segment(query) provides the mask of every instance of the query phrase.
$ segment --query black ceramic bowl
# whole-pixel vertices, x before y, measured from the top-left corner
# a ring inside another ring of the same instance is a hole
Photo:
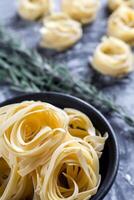
[[[96,128],[102,133],[108,132],[109,137],[107,141],[106,142],[102,157],[101,156],[100,165],[100,173],[102,177],[101,183],[97,193],[96,195],[92,197],[92,200],[102,200],[108,192],[110,189],[115,179],[117,173],[119,161],[119,157],[117,141],[115,134],[112,128],[108,122],[102,114],[89,104],[77,98],[68,95],[57,93],[33,93],[35,94],[31,94],[14,98],[6,101],[0,104],[0,107],[6,105],[15,103],[27,100],[38,100],[47,102],[52,104],[58,107],[63,108],[68,107],[77,109],[88,115]]]

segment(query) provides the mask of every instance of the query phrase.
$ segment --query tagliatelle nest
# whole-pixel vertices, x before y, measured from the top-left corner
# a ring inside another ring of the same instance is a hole
[[[82,37],[82,29],[80,23],[77,22],[68,17],[66,14],[62,13],[53,13],[53,14],[49,16],[44,19],[44,25],[42,29],[41,30],[42,38],[41,42],[41,46],[44,47],[57,50],[61,50],[60,51],[72,46],[73,45]]]
[[[55,107],[47,105],[40,103],[32,103],[26,102],[19,105],[14,106],[14,110],[13,114],[11,109],[11,111],[9,106],[9,110],[11,114],[10,118],[5,118],[5,122],[1,126],[1,132],[4,133],[5,131],[4,138],[5,144],[9,151],[10,151],[15,155],[20,157],[19,166],[19,173],[23,176],[27,175],[32,171],[39,165],[45,162],[47,162],[49,157],[65,137],[65,131],[62,129],[66,127],[65,126],[67,120],[67,116],[60,110],[55,109]],[[10,130],[11,125],[14,131]],[[45,127],[42,130],[41,127]],[[36,138],[36,134],[39,136]],[[14,124],[15,120],[17,122]],[[51,140],[51,145],[49,144]],[[17,113],[14,112],[18,111]]]
[[[50,161],[49,166],[45,166],[40,169],[36,171],[35,175],[33,176],[35,183],[35,191],[38,191],[41,200],[47,200],[64,199],[68,198],[72,200],[76,199],[81,200],[89,198],[96,193],[100,182],[99,167],[99,162],[98,157],[95,151],[91,145],[86,143],[81,140],[73,140],[64,143],[60,145],[54,153]],[[37,181],[36,177],[39,177]]]
[[[121,6],[128,6],[134,8],[134,0],[108,0],[108,5],[110,9],[110,10],[114,11],[115,10]]]
[[[60,199],[62,200],[68,198],[71,200],[77,199],[79,200],[88,199],[94,195],[97,191],[100,183],[101,177],[99,170],[100,167],[99,160],[103,150],[105,142],[108,136],[107,134],[103,136],[97,133],[90,119],[83,113],[74,109],[68,108],[64,110],[44,102],[27,101],[10,105],[0,108],[0,200],[19,200],[23,199],[36,200],[53,200]]]
[[[18,12],[22,18],[29,20],[35,20],[45,15],[49,12],[50,6],[50,0],[32,0],[34,1],[28,0],[19,0],[18,3]]]
[[[124,42],[119,39],[111,37],[104,37],[102,41],[97,47],[94,53],[92,60],[92,64],[93,68],[97,70],[99,72],[106,75],[115,76],[119,77],[124,75],[132,71],[133,69],[134,60],[133,59],[133,55],[131,50],[129,46]]]
[[[134,45],[134,9],[124,6],[122,6],[113,13],[110,17],[108,21],[108,35],[119,38],[124,41],[131,45]]]
[[[98,0],[63,0],[62,3],[62,11],[69,15],[72,18],[78,21],[83,24],[86,24],[92,22],[96,17],[99,7],[100,4]]]

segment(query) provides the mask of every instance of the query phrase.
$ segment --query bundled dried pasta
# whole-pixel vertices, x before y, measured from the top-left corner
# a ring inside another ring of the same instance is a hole
[[[99,0],[63,0],[62,3],[62,8],[63,12],[67,13],[70,17],[82,23],[82,24],[86,24],[92,22],[96,17],[100,3]]]
[[[56,148],[61,142],[64,138],[66,134],[65,130],[62,128],[65,128],[67,119],[68,119],[65,113],[58,109],[48,104],[37,103],[33,102],[24,102],[23,104],[19,104],[12,108],[8,110],[8,114],[6,115],[3,123],[0,128],[1,132],[3,135],[5,140],[5,144],[8,149],[13,152],[13,154],[19,157],[19,172],[23,177],[32,171],[39,165],[48,161],[50,157]]]
[[[97,47],[94,53],[92,60],[92,64],[93,68],[103,74],[113,76],[122,76],[132,71],[133,69],[133,55],[131,50],[129,46],[124,42],[116,38],[110,37],[104,37],[102,41]]]
[[[0,108],[0,200],[16,200],[18,199],[23,200],[27,199],[32,200],[46,200],[65,199],[67,198],[71,200],[77,199],[78,200],[88,199],[96,194],[101,178],[99,171],[99,159],[102,153],[107,136],[107,134],[103,136],[98,134],[88,116],[77,110],[70,108],[66,108],[63,110],[45,102],[35,101],[23,101],[25,102],[18,103]]]
[[[47,14],[49,11],[50,4],[50,0],[31,0],[33,1],[29,0],[19,0],[18,5],[19,3],[18,7],[18,11],[21,17],[25,18],[23,19],[31,20],[35,20],[42,16]]]
[[[52,157],[48,166],[43,166],[40,170],[35,173],[39,173],[35,176],[38,177],[38,182],[35,178],[37,185],[37,190],[39,194],[41,200],[47,199],[45,200],[65,199],[67,198],[71,200],[77,199],[79,200],[88,199],[97,192],[98,187],[100,182],[99,167],[99,160],[97,155],[95,151],[92,146],[88,144],[81,140],[72,140],[64,143],[60,145],[54,153]]]
[[[134,9],[124,6],[122,6],[113,13],[110,17],[108,23],[108,33],[111,37],[112,36],[119,38],[124,41],[131,45],[134,45]]]
[[[121,6],[125,6],[123,5],[128,6],[134,8],[134,1],[132,0],[108,0],[108,5],[111,11],[112,10],[113,11]]]
[[[57,50],[63,50],[75,44],[82,36],[82,29],[80,23],[77,22],[69,18],[66,14],[62,13],[53,13],[52,15],[45,18],[44,21],[44,26],[41,30],[42,37],[41,46],[44,47]]]

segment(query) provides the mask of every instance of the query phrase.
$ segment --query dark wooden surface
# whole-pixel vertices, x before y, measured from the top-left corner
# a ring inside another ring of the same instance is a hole
[[[42,24],[38,22],[28,22],[21,19],[17,14],[17,0],[0,0],[0,23],[5,25],[11,32],[15,32],[21,40],[25,42],[28,47],[36,47],[41,53],[41,54],[50,58],[52,57],[60,62],[65,62],[75,75],[79,76],[84,79],[89,80],[105,93],[114,98],[117,103],[122,106],[128,111],[129,115],[134,115],[134,73],[122,79],[118,80],[112,78],[106,77],[99,75],[89,66],[88,61],[100,39],[106,33],[107,21],[109,14],[106,4],[106,0],[102,0],[102,7],[99,13],[96,21],[92,24],[84,27],[84,33],[83,37],[80,42],[70,49],[62,53],[57,53],[54,51],[40,49],[38,45],[40,39],[39,28]],[[105,199],[106,200],[134,200],[134,130],[130,128],[118,119],[113,117],[114,118],[108,118],[113,127],[117,135],[119,143],[120,153],[120,165],[118,175],[116,180],[111,190]],[[17,95],[10,91],[8,86],[0,85],[0,102],[12,96]]]

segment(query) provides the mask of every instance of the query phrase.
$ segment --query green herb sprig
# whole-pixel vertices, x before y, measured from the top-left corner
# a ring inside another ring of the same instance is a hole
[[[106,96],[101,92],[94,86],[88,83],[86,83],[78,79],[73,77],[69,71],[66,66],[59,64],[55,63],[51,63],[47,60],[42,58],[39,53],[35,50],[28,49],[26,46],[16,39],[16,37],[12,37],[3,27],[0,27],[0,81],[9,82],[13,90],[21,91],[26,92],[52,91],[62,92],[74,95],[92,104],[96,107],[100,109],[104,112],[108,112],[114,114],[126,122],[130,126],[134,127],[134,118],[126,114],[122,107],[114,103],[114,101]]]

